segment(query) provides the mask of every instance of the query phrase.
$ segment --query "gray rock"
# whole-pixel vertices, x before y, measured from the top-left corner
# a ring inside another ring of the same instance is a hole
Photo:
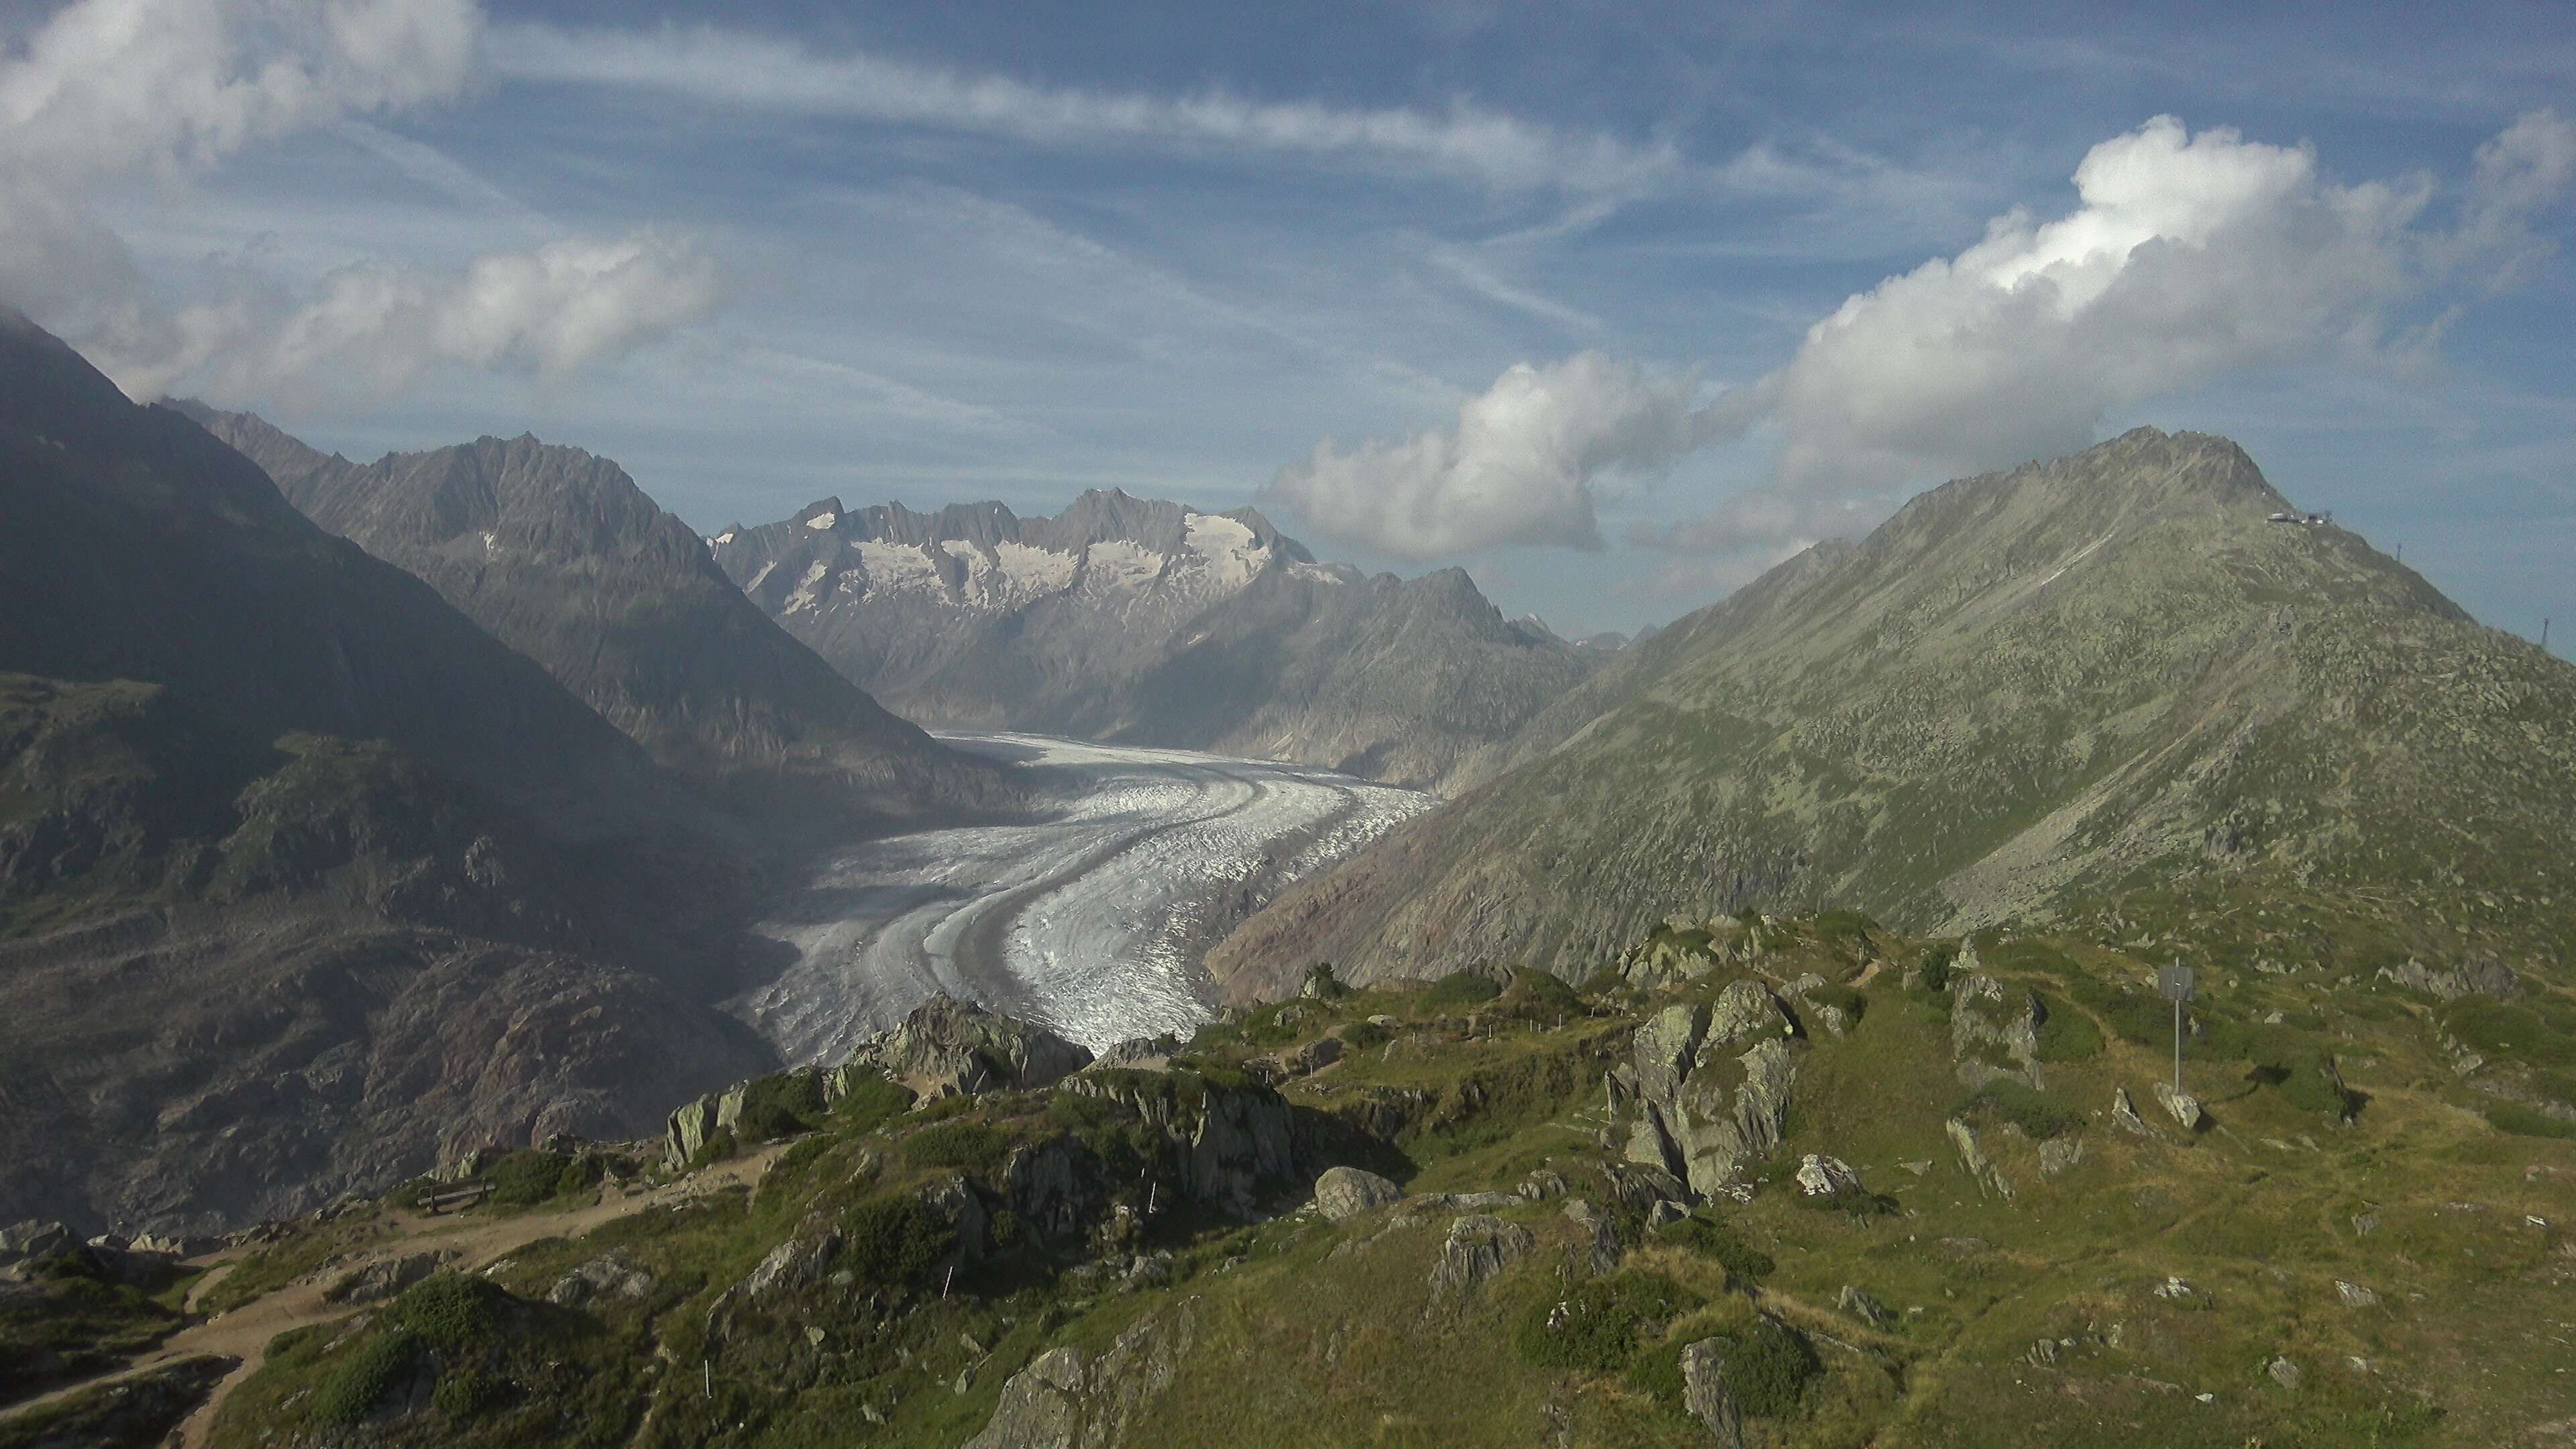
[[[1536,1249],[1536,1237],[1526,1228],[1497,1217],[1481,1214],[1458,1217],[1452,1224],[1430,1279],[1432,1312],[1461,1303],[1486,1282]]]
[[[1339,1223],[1364,1212],[1391,1205],[1404,1197],[1403,1188],[1388,1179],[1355,1167],[1337,1166],[1320,1175],[1316,1181],[1315,1198],[1318,1209],[1328,1221]]]
[[[1689,1215],[1688,1204],[1671,1200],[1659,1200],[1649,1210],[1646,1221],[1650,1227],[1659,1227],[1683,1219]]]
[[[1045,1028],[942,995],[932,995],[892,1029],[873,1040],[854,1057],[925,1097],[971,1095],[1001,1087],[1032,1089],[1054,1084],[1092,1062],[1091,1052]]]
[[[1945,1129],[1959,1156],[1963,1167],[1977,1183],[1981,1194],[1990,1191],[2010,1201],[2015,1195],[2010,1183],[1983,1152],[1973,1129],[1964,1119],[1954,1117],[1945,1121]]]
[[[964,1449],[1110,1449],[1125,1442],[1136,1421],[1176,1380],[1182,1359],[1195,1344],[1202,1301],[1192,1297],[1137,1321],[1104,1350],[1092,1351],[1068,1344],[1045,1352],[1005,1383],[992,1418]]]
[[[2336,1286],[2340,1300],[2346,1307],[2358,1309],[2377,1306],[2382,1298],[2377,1292],[2363,1285],[2337,1279]]]
[[[638,1301],[650,1294],[657,1280],[651,1272],[621,1252],[614,1252],[578,1266],[556,1282],[546,1294],[546,1300],[559,1306],[579,1308],[600,1300]]]
[[[2267,1367],[2267,1374],[2284,1389],[2294,1391],[2299,1388],[2303,1377],[2302,1372],[2297,1364],[2285,1356],[2275,1358]]]
[[[1806,1154],[1795,1176],[1803,1194],[1809,1197],[1841,1197],[1860,1192],[1863,1186],[1856,1171],[1839,1159],[1818,1154]]]
[[[1564,1196],[1570,1188],[1562,1175],[1550,1170],[1540,1169],[1527,1176],[1516,1190],[1519,1196],[1531,1202],[1543,1202]]]
[[[2082,1160],[2083,1144],[2080,1137],[2066,1136],[2042,1141],[2037,1147],[2043,1177],[2058,1177],[2071,1170]]]
[[[2035,1366],[2054,1366],[2060,1361],[2061,1351],[2057,1339],[2050,1337],[2041,1337],[2035,1341],[2024,1357]]]
[[[1856,1286],[1847,1284],[1842,1287],[1837,1299],[1837,1308],[1842,1312],[1882,1330],[1896,1322],[1895,1316],[1880,1300]]]
[[[74,1235],[65,1225],[57,1221],[26,1220],[0,1231],[0,1263],[37,1258],[74,1245]]]
[[[1584,1199],[1573,1199],[1566,1205],[1566,1216],[1585,1230],[1587,1236],[1573,1247],[1567,1269],[1574,1276],[1602,1277],[1616,1272],[1624,1256],[1624,1249],[1612,1219]]]
[[[2137,1136],[2153,1137],[2152,1130],[2138,1113],[2133,1100],[2125,1087],[2116,1087],[2112,1111],[2113,1123],[2120,1129]]]
[[[1740,1411],[1727,1380],[1723,1343],[1716,1340],[1703,1340],[1684,1347],[1680,1360],[1684,1384],[1684,1408],[1706,1428],[1716,1449],[1745,1449],[1746,1443]]]
[[[326,1289],[323,1295],[327,1301],[353,1305],[381,1302],[426,1279],[458,1256],[452,1250],[427,1250],[369,1264],[344,1275]]]
[[[2197,1099],[2188,1093],[2176,1091],[2169,1083],[2158,1081],[2152,1090],[2160,1105],[2187,1131],[2198,1131],[2204,1121],[2205,1113]]]
[[[1999,1077],[2013,1077],[2036,1088],[2043,1085],[2037,1057],[2037,1032],[2046,1015],[2034,993],[2007,985],[1989,975],[1954,977],[1952,1022],[1953,1054],[1959,1080],[1973,1089]]]
[[[2491,957],[2474,958],[2447,969],[2431,969],[2412,958],[2396,968],[2381,968],[2377,976],[2433,995],[2448,1003],[2476,993],[2510,999],[2519,990],[2518,974]]]

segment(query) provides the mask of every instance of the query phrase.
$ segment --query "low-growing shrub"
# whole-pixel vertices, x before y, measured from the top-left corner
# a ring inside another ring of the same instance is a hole
[[[902,1140],[900,1152],[914,1166],[956,1169],[985,1174],[998,1170],[1011,1143],[1008,1135],[988,1124],[964,1118],[936,1123],[911,1133]]]
[[[1502,988],[1489,975],[1473,970],[1461,970],[1441,977],[1426,994],[1425,1001],[1436,1009],[1455,1009],[1475,1006],[1494,999],[1501,994]]]
[[[831,1108],[831,1121],[836,1127],[852,1133],[869,1132],[907,1111],[913,1104],[912,1092],[879,1074],[855,1075],[848,1083],[848,1090]]]
[[[2546,1114],[2533,1108],[2517,1103],[2497,1103],[2487,1107],[2484,1112],[2487,1121],[2498,1130],[2516,1136],[2576,1140],[2576,1124]]]
[[[1539,1299],[1526,1310],[1514,1341],[1522,1358],[1541,1368],[1593,1372],[1613,1372],[1628,1362],[1643,1326],[1665,1322],[1704,1303],[1703,1297],[1667,1276],[1643,1271],[1630,1271],[1573,1285],[1562,1297]]]
[[[1575,990],[1560,978],[1548,972],[1524,968],[1512,972],[1511,990],[1516,999],[1527,1005],[1553,1011],[1572,1010],[1579,1005]]]
[[[1351,988],[1339,980],[1329,962],[1318,962],[1308,969],[1299,995],[1305,998],[1328,1000],[1336,1000],[1351,994]]]
[[[1822,1368],[1813,1349],[1804,1336],[1767,1317],[1739,1332],[1717,1335],[1725,1363],[1726,1381],[1740,1409],[1748,1415],[1781,1418],[1795,1412],[1807,1384]]]
[[[370,1338],[320,1384],[313,1401],[313,1414],[329,1426],[352,1427],[366,1420],[395,1386],[409,1379],[417,1367],[421,1344],[419,1338],[406,1330],[399,1329]]]
[[[1751,1245],[1728,1225],[1694,1214],[1655,1228],[1655,1235],[1663,1241],[1719,1263],[1731,1277],[1750,1281],[1764,1277],[1776,1270],[1776,1261],[1768,1254]]]
[[[406,1290],[386,1309],[385,1320],[417,1335],[422,1341],[451,1351],[489,1346],[500,1334],[511,1299],[504,1290],[486,1280],[450,1270],[435,1274]]]
[[[895,1193],[865,1201],[843,1217],[841,1261],[869,1282],[893,1287],[918,1287],[927,1281],[934,1267],[954,1246],[954,1234],[912,1193]]]
[[[792,1135],[821,1126],[827,1116],[821,1079],[812,1072],[782,1072],[756,1079],[747,1086],[735,1129],[739,1138],[756,1142]]]
[[[694,1171],[731,1158],[738,1152],[738,1141],[730,1129],[720,1129],[706,1137],[687,1165],[687,1170]]]
[[[1944,941],[1933,943],[1927,947],[1918,968],[1921,984],[1924,990],[1937,993],[1946,991],[1949,987],[1953,966],[1957,959],[1960,948],[1957,942]]]
[[[507,1155],[486,1174],[493,1185],[490,1201],[503,1206],[532,1206],[551,1201],[566,1190],[569,1174],[581,1171],[576,1159],[563,1154],[527,1148]],[[575,1192],[586,1189],[593,1181],[585,1175],[570,1187]]]
[[[1843,1012],[1850,1022],[1855,1023],[1862,1019],[1867,1007],[1867,999],[1863,993],[1849,986],[1836,983],[1829,983],[1805,992],[1806,998],[1821,1007],[1833,1007]]]
[[[2011,1078],[2000,1078],[1987,1083],[1953,1109],[1953,1115],[1982,1123],[2004,1123],[2018,1128],[2031,1139],[2044,1141],[2082,1128],[2083,1116],[2057,1103],[2041,1091]]]
[[[2037,1059],[2042,1062],[2073,1062],[2089,1060],[2099,1055],[2104,1045],[2102,1033],[2090,1016],[2048,993],[2037,993],[2044,1014],[2037,1033]]]
[[[508,1396],[509,1382],[502,1377],[476,1369],[469,1368],[449,1372],[441,1376],[432,1396],[433,1407],[450,1419],[467,1420],[478,1416],[501,1403]]]

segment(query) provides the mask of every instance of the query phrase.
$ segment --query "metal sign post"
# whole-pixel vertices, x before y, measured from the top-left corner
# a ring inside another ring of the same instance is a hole
[[[2159,980],[2161,994],[2174,1003],[2174,1072],[2173,1089],[2178,1096],[2183,1092],[2182,1062],[2183,1058],[2184,1005],[2194,994],[2195,970],[2176,961],[2160,969]]]

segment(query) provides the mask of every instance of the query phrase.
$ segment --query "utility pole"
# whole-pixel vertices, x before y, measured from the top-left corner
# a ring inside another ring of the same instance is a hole
[[[2545,617],[2543,630],[2540,640],[2540,646],[2546,654],[2551,623],[2551,618]]]
[[[2173,1090],[2178,1096],[2183,1093],[2183,1058],[2184,1004],[2194,993],[2195,971],[2177,960],[2161,970],[2159,982],[2161,993],[2174,1003],[2174,1069]]]

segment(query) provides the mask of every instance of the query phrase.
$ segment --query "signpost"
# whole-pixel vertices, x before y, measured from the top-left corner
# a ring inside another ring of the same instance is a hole
[[[2194,995],[2195,971],[2177,960],[2159,970],[2160,993],[2174,1003],[2174,1092],[2179,1095],[2183,1092],[2182,1064],[2184,1021],[2184,1004]]]

